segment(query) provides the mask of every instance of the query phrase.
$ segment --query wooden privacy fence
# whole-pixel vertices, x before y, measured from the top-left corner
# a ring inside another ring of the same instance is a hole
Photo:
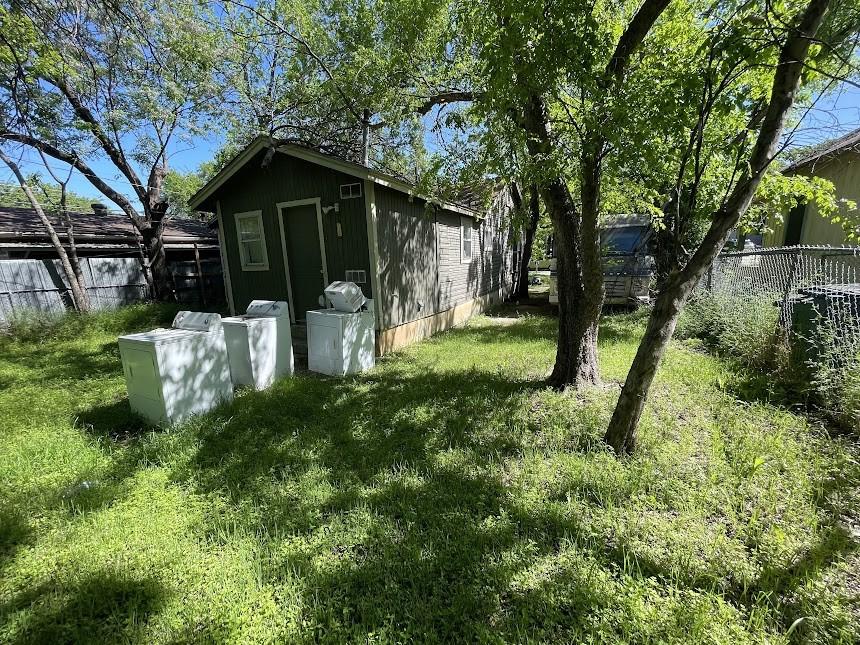
[[[72,308],[71,292],[59,260],[8,259],[0,261],[0,323],[7,321],[17,313],[28,311],[59,313]],[[109,309],[147,300],[149,296],[140,260],[136,258],[79,258],[92,309]],[[224,301],[223,280],[219,261],[169,262],[176,300],[183,303],[203,303],[211,307]]]

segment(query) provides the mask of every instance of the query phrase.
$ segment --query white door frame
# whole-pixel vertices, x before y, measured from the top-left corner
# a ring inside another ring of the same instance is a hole
[[[225,232],[221,208],[220,199],[216,203],[216,214],[218,227],[219,249],[222,266],[222,273],[224,281],[230,315],[235,315],[235,310],[233,293],[226,247]]]
[[[281,242],[284,264],[285,275],[287,283],[289,311],[292,323],[296,323],[296,316],[293,297],[284,223],[284,211],[288,208],[311,205],[315,205],[316,209],[322,268],[323,284],[325,288],[329,283],[327,269],[323,223],[320,197],[310,198],[276,203],[281,238]]]

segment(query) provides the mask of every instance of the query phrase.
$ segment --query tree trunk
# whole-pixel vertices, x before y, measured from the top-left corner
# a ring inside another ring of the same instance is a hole
[[[78,255],[75,241],[73,224],[67,208],[67,191],[65,183],[60,185],[61,193],[60,209],[63,221],[66,227],[66,231],[69,247],[69,261],[80,289],[82,299],[78,304],[78,311],[89,311],[91,307],[89,296],[86,290],[86,284]]]
[[[810,46],[831,0],[811,0],[782,48],[774,77],[770,103],[744,174],[721,210],[716,213],[702,243],[684,268],[670,277],[664,290],[659,295],[650,316],[646,330],[624,385],[604,439],[618,454],[629,453],[635,446],[637,428],[656,370],[675,329],[678,317],[691,293],[723,247],[729,233],[747,210],[764,173],[775,156],[787,114],[794,102]]]
[[[676,224],[679,213],[679,207],[677,191],[672,188],[670,200],[664,205],[663,209],[661,226],[656,228],[654,235],[654,289],[659,293],[665,288],[672,274],[679,266],[679,256],[677,252],[678,232]]]
[[[649,317],[646,329],[627,377],[605,436],[605,441],[619,454],[629,453],[635,448],[637,427],[657,368],[672,336],[680,313],[695,286],[695,282],[683,282],[679,274],[675,273],[668,279],[664,288],[659,294]]]
[[[167,301],[172,300],[174,295],[170,285],[170,275],[163,243],[163,234],[166,222],[165,218],[167,206],[166,202],[156,202],[148,211],[147,226],[142,229],[143,245],[148,263],[148,267],[152,280],[153,298],[160,301]]]
[[[79,311],[85,311],[87,300],[83,286],[83,282],[79,283],[68,256],[56,231],[26,181],[17,164],[3,152],[0,150],[0,158],[10,169],[16,177],[22,189],[36,213],[45,229],[59,258],[70,287],[74,307]]]
[[[594,254],[599,266],[599,244],[591,238],[597,235],[596,212],[594,221],[586,224],[583,237],[581,228],[583,218],[576,208],[564,178],[558,176],[543,184],[539,189],[553,225],[555,239],[554,243],[557,267],[557,284],[559,300],[559,332],[556,361],[548,382],[551,386],[561,389],[568,386],[580,387],[600,383],[597,356],[597,330],[603,298],[602,273],[596,283],[594,279]],[[531,135],[526,142],[530,156],[537,161],[552,153],[554,147],[544,102],[540,96],[532,96],[526,105],[522,121],[523,126]]]
[[[516,298],[525,300],[529,298],[529,264],[532,256],[534,241],[540,217],[540,210],[538,187],[532,184],[529,188],[529,218],[524,232],[523,241],[523,248],[520,260],[519,271],[517,282]]]
[[[599,383],[599,375],[597,357],[597,328],[601,306],[587,290],[580,261],[579,218],[576,212],[567,185],[560,179],[555,179],[541,191],[554,225],[559,309],[559,334],[555,364],[549,379],[550,386],[560,389],[570,386],[578,388]],[[602,295],[602,282],[599,287]]]

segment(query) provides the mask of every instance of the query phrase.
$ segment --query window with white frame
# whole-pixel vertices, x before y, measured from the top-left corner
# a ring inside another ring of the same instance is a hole
[[[262,215],[262,211],[251,211],[253,212],[236,213],[235,218],[241,265],[242,270],[253,271],[263,271],[269,269]]]
[[[362,183],[354,183],[348,184],[340,185],[340,195],[341,199],[346,199],[357,198],[362,196]]]
[[[460,239],[461,263],[467,263],[471,261],[473,256],[473,223],[471,218],[465,217],[460,217]]]

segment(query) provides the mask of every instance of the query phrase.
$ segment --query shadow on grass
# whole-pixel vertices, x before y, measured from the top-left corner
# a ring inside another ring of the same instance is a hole
[[[347,641],[366,638],[371,632],[384,641],[431,635],[440,640],[482,640],[505,634],[514,639],[549,628],[549,640],[574,640],[571,635],[589,636],[593,614],[618,607],[610,594],[615,587],[596,576],[558,567],[526,588],[512,591],[512,582],[537,560],[556,557],[569,542],[576,543],[587,565],[616,580],[633,559],[633,576],[650,578],[654,583],[713,593],[713,577],[682,576],[630,551],[610,534],[593,535],[576,517],[558,511],[563,504],[546,489],[536,510],[524,511],[504,473],[504,463],[536,449],[531,439],[530,400],[544,383],[487,369],[442,370],[405,353],[371,373],[343,380],[302,376],[277,382],[268,392],[247,392],[229,404],[177,431],[190,434],[191,456],[171,467],[173,480],[206,498],[225,498],[223,514],[205,526],[208,541],[230,540],[233,532],[256,536],[272,552],[260,566],[263,584],[301,585],[303,619],[321,631],[303,633],[307,640]],[[763,574],[754,589],[727,589],[724,595],[737,604],[750,604],[757,594],[787,594],[806,576],[845,554],[850,543],[834,529],[797,564]],[[521,344],[553,338],[556,320],[526,320],[514,324],[477,326],[451,332],[452,336],[489,344]],[[93,408],[80,418],[94,433],[112,436],[140,432],[124,401]],[[633,316],[608,316],[600,330],[603,344],[635,342],[642,327]],[[131,441],[117,462],[114,479],[125,477],[150,459],[150,445]],[[563,493],[587,499],[598,496],[581,483]],[[553,634],[550,623],[567,626],[567,632]],[[781,620],[788,625],[793,617],[784,612]],[[629,634],[617,625],[615,635]]]
[[[121,442],[144,434],[151,431],[151,427],[145,419],[132,411],[127,396],[120,399],[92,407],[77,415],[77,422],[84,427],[87,432],[97,437],[107,437],[113,440]]]
[[[9,642],[14,644],[47,643],[84,643],[130,641],[143,636],[147,618],[161,606],[163,599],[162,587],[154,580],[127,580],[110,572],[82,579],[65,589],[62,585],[46,584],[29,590],[0,605],[0,619],[14,622],[16,613],[20,613],[22,623],[16,630],[16,638]]]
[[[19,549],[32,543],[33,539],[32,529],[26,517],[11,505],[0,509],[0,573],[2,573]]]

